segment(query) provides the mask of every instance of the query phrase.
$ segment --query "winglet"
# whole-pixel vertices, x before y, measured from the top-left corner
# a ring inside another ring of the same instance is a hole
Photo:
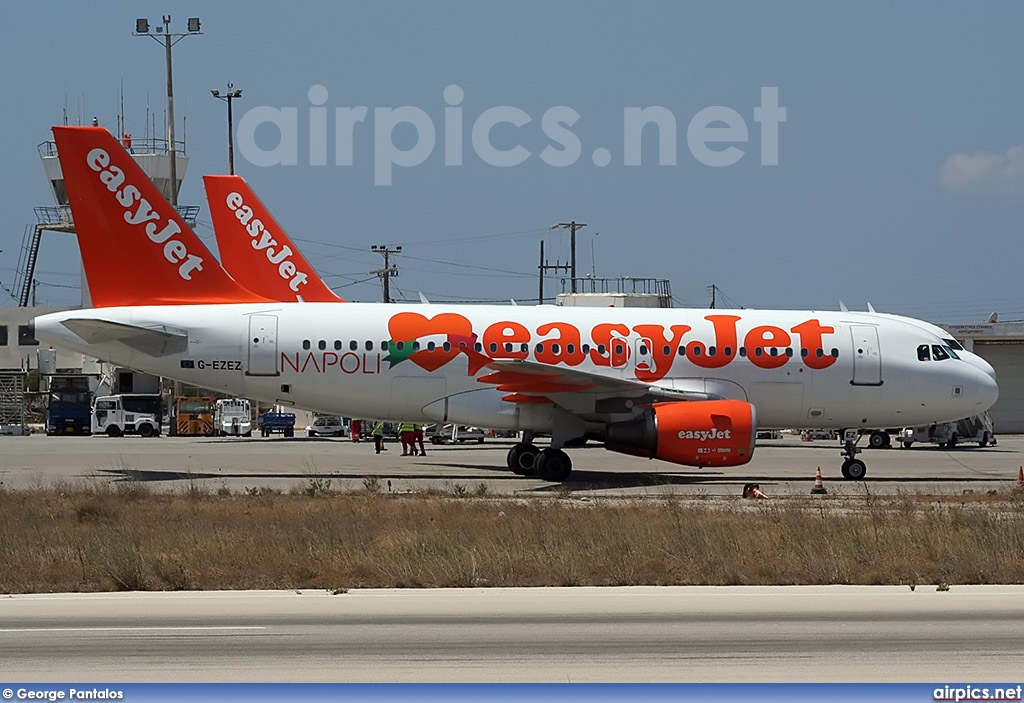
[[[265,300],[239,285],[223,269],[205,246],[165,199],[135,161],[106,129],[98,126],[53,127],[59,158],[73,216],[92,303],[95,307],[250,302]]]
[[[278,301],[343,302],[340,298],[330,290],[244,180],[238,175],[206,175],[204,181],[222,263],[245,287],[261,295]]]

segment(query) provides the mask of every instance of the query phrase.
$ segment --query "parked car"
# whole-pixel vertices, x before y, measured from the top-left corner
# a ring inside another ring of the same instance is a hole
[[[434,444],[463,443],[468,442],[483,443],[486,431],[478,427],[452,424],[445,424],[429,435],[430,441]]]
[[[306,428],[307,437],[342,437],[347,436],[347,429],[340,417],[335,415],[322,415],[316,414],[313,423]]]

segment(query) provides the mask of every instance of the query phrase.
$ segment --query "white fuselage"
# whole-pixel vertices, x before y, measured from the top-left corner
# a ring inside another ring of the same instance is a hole
[[[957,419],[982,412],[995,402],[998,392],[994,378],[960,359],[919,360],[918,348],[943,344],[933,332],[903,321],[857,312],[591,308],[301,303],[118,307],[54,313],[35,319],[38,339],[140,370],[237,395],[340,415],[414,421],[445,421],[497,428],[544,430],[552,424],[553,405],[508,402],[507,393],[477,379],[489,370],[474,367],[469,350],[495,359],[514,357],[609,378],[748,401],[755,406],[761,427],[894,427]],[[96,335],[87,341],[61,323],[74,321],[111,323],[187,336],[187,342],[170,353],[153,352],[148,346]],[[571,412],[593,426],[629,415],[629,409],[602,409],[600,393],[578,392],[570,400]]]

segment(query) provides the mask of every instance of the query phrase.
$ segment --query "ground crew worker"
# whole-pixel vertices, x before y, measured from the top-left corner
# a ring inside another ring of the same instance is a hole
[[[357,418],[352,418],[350,422],[351,440],[352,442],[357,443],[361,441],[362,420]]]
[[[420,456],[425,456],[424,439],[424,430],[422,424],[414,424],[414,443],[418,443],[419,451]]]
[[[371,433],[373,437],[375,446],[375,453],[378,454],[382,451],[386,451],[384,444],[384,425],[383,421],[375,421]]]
[[[412,455],[415,456],[416,452],[414,440],[414,425],[411,423],[403,423],[398,426],[398,431],[403,451],[402,456]]]

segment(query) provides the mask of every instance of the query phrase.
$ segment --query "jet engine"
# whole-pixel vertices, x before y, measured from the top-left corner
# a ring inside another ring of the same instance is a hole
[[[747,463],[753,455],[756,432],[756,409],[749,403],[736,400],[709,400],[656,403],[644,409],[640,416],[628,421],[611,423],[606,426],[605,445],[608,450],[692,466],[737,466]]]

